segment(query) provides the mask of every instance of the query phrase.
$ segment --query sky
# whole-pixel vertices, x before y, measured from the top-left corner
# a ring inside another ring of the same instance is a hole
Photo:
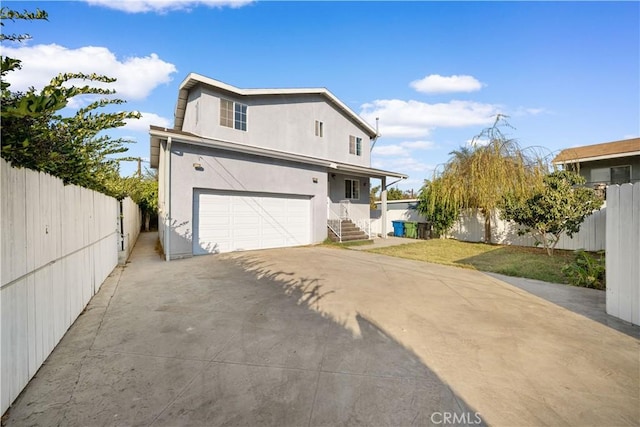
[[[380,136],[373,150],[371,166],[410,175],[398,188],[415,190],[450,158],[449,152],[470,144],[474,137],[493,123],[497,114],[507,115],[510,126],[503,131],[525,147],[535,147],[551,156],[564,148],[640,137],[640,2],[376,2],[164,1],[89,0],[85,1],[4,1],[2,5],[17,10],[41,8],[49,13],[49,21],[7,23],[3,30],[8,33],[29,33],[33,39],[21,44],[4,43],[1,54],[21,59],[23,68],[7,77],[13,91],[42,86],[60,72],[98,73],[119,79],[111,85],[126,102],[124,109],[142,112],[142,118],[110,133],[132,139],[127,155],[149,159],[149,124],[172,127],[179,83],[192,71],[241,88],[325,87],[373,126],[378,116]],[[64,113],[70,114],[91,99],[74,99]],[[136,162],[121,162],[121,175],[134,174]]]

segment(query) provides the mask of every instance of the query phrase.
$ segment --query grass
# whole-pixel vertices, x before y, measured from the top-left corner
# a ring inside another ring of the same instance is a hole
[[[409,244],[368,250],[371,252],[403,258],[467,268],[513,276],[534,279],[556,283],[566,283],[566,279],[561,272],[562,265],[572,260],[572,251],[555,250],[553,256],[549,257],[544,250],[540,248],[492,245],[481,243],[471,243],[448,239],[433,239]]]

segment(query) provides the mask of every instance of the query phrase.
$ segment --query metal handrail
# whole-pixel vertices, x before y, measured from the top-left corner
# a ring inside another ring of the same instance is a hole
[[[369,239],[371,239],[371,220],[369,219],[359,219],[355,221],[355,225],[366,234]]]
[[[332,209],[328,203],[327,210],[329,217],[327,221],[328,226],[338,238],[340,243],[342,242],[342,218],[337,214]]]

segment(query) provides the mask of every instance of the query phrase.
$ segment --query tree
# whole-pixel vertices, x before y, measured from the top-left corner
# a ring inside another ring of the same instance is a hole
[[[459,210],[457,205],[449,203],[447,198],[437,196],[445,189],[439,188],[444,183],[439,179],[432,181],[426,180],[418,196],[419,201],[417,208],[420,213],[428,219],[432,226],[435,233],[441,236],[443,236],[459,217]]]
[[[564,170],[554,172],[546,176],[543,181],[543,186],[528,197],[520,198],[515,194],[511,193],[506,196],[502,210],[503,219],[512,220],[525,228],[520,234],[530,233],[535,239],[537,244],[542,244],[550,257],[563,232],[570,237],[579,231],[581,225],[585,218],[601,207],[603,200],[598,197],[593,189],[579,186],[585,184],[585,178],[573,172]]]
[[[145,173],[142,176],[137,174],[133,176],[124,178],[119,176],[110,178],[106,184],[108,193],[120,200],[128,196],[140,207],[144,219],[145,231],[149,231],[150,219],[157,214],[158,204],[158,180],[156,172],[145,169]]]
[[[452,157],[445,165],[442,173],[433,177],[429,197],[424,200],[431,206],[425,206],[426,211],[440,209],[460,210],[465,209],[475,209],[481,212],[485,221],[484,242],[491,243],[491,212],[499,207],[505,194],[510,193],[523,197],[542,184],[542,178],[547,172],[546,163],[531,149],[521,149],[516,140],[507,138],[500,128],[504,126],[511,127],[506,121],[506,116],[498,114],[492,127],[485,129],[473,139],[470,147],[465,147],[450,153]]]
[[[81,95],[111,96],[116,91],[85,85],[80,87],[64,85],[78,80],[96,83],[113,83],[115,79],[95,74],[73,73],[60,74],[52,79],[48,85],[38,91],[33,87],[24,92],[12,92],[6,79],[7,73],[20,71],[21,62],[15,58],[2,57],[0,76],[2,94],[1,117],[1,156],[14,166],[23,167],[45,172],[61,178],[65,184],[75,184],[103,192],[108,193],[108,181],[118,176],[118,159],[111,157],[127,150],[124,139],[111,137],[102,132],[125,125],[125,120],[140,118],[139,112],[97,112],[101,108],[125,103],[122,99],[106,98],[100,99],[79,110],[71,117],[64,117],[59,112],[68,105],[71,98]],[[0,23],[4,27],[6,20],[45,20],[49,17],[43,10],[19,12],[2,7],[0,11]],[[0,37],[1,41],[22,41],[31,37],[27,35],[4,35]]]
[[[379,199],[377,195],[378,191],[380,190],[381,186],[370,187],[370,210],[376,210],[376,203]]]

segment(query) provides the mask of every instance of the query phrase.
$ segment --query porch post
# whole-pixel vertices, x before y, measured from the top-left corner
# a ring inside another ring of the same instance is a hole
[[[382,177],[381,180],[381,222],[382,220],[381,226],[381,230],[382,238],[385,239],[387,238],[387,194],[386,177]]]

